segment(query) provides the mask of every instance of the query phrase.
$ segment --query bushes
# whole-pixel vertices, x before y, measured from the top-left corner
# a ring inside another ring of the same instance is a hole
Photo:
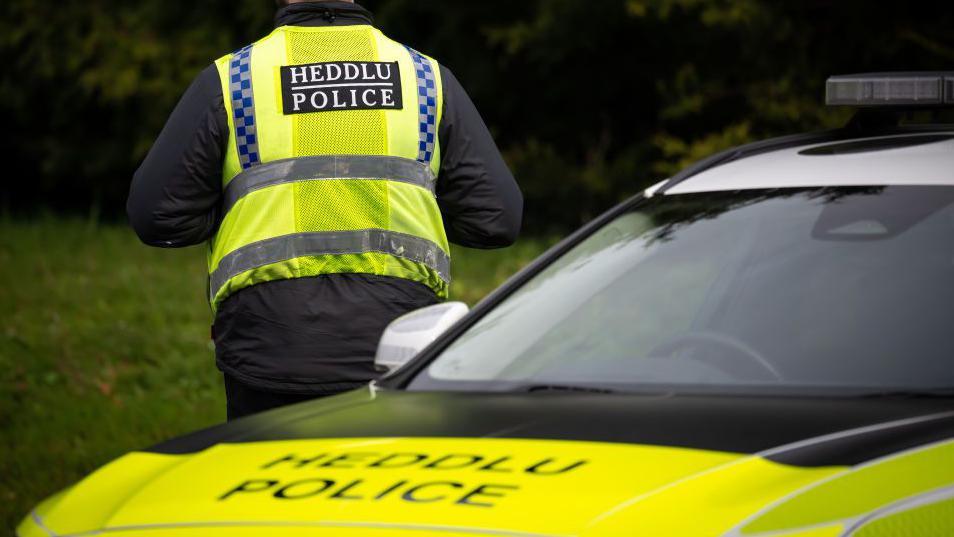
[[[692,160],[733,144],[766,136],[842,124],[847,115],[821,107],[823,83],[828,74],[869,70],[949,68],[954,60],[954,11],[914,3],[871,4],[860,0],[837,2],[789,2],[709,0],[538,0],[534,2],[367,0],[379,27],[393,37],[435,56],[454,71],[480,108],[527,194],[526,230],[566,232],[623,197],[653,183]],[[87,214],[92,206],[109,218],[120,218],[129,178],[192,77],[213,59],[270,31],[273,3],[267,0],[146,0],[132,3],[101,0],[65,3],[52,10],[39,0],[12,0],[0,6],[0,56],[5,66],[0,84],[0,109],[6,119],[7,163],[20,172],[0,194],[0,207],[9,212],[32,213],[42,207]]]

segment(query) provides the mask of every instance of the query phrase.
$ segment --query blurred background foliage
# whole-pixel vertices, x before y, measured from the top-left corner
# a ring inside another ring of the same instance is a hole
[[[839,126],[848,113],[821,107],[824,80],[829,74],[873,70],[950,69],[954,64],[954,12],[948,3],[921,2],[718,0],[535,0],[520,2],[497,0],[368,0],[362,3],[375,12],[377,25],[390,36],[433,55],[454,71],[477,103],[527,196],[526,228],[531,234],[562,233],[589,219],[622,198],[674,172],[691,161],[728,146],[771,135]],[[8,122],[4,135],[8,164],[0,210],[13,215],[64,211],[121,220],[129,179],[189,81],[213,59],[269,32],[274,9],[271,0],[137,0],[69,0],[65,1],[7,0],[0,5],[1,109]]]

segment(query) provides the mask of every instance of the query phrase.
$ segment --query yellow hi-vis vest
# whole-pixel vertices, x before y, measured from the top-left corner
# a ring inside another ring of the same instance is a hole
[[[280,27],[262,40],[216,60],[231,132],[223,167],[223,217],[209,253],[210,300],[213,310],[233,292],[261,282],[336,273],[361,273],[397,277],[423,283],[444,299],[448,293],[450,262],[448,245],[434,191],[440,156],[437,132],[442,110],[441,80],[437,62],[390,39],[369,25],[329,27]]]

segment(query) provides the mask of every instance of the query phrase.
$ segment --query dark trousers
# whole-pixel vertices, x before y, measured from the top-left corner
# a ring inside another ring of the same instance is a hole
[[[227,417],[229,421],[274,408],[324,397],[335,394],[314,393],[310,394],[280,393],[260,390],[243,383],[228,375],[224,375],[224,380],[227,403]]]

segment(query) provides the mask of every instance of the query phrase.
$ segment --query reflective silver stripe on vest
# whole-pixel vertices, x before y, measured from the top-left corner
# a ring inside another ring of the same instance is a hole
[[[330,155],[293,158],[272,161],[249,168],[236,175],[227,185],[224,192],[223,215],[240,199],[253,191],[267,187],[290,182],[338,179],[364,179],[397,181],[417,185],[434,193],[435,178],[429,166],[411,159],[389,156],[347,155]]]
[[[378,229],[367,229],[354,231],[315,232],[286,235],[264,240],[241,247],[224,256],[210,278],[210,290],[212,302],[222,287],[229,279],[249,270],[267,265],[300,257],[333,254],[359,254],[371,252],[379,252],[421,263],[436,271],[441,279],[450,282],[450,258],[432,241],[406,234]]]

